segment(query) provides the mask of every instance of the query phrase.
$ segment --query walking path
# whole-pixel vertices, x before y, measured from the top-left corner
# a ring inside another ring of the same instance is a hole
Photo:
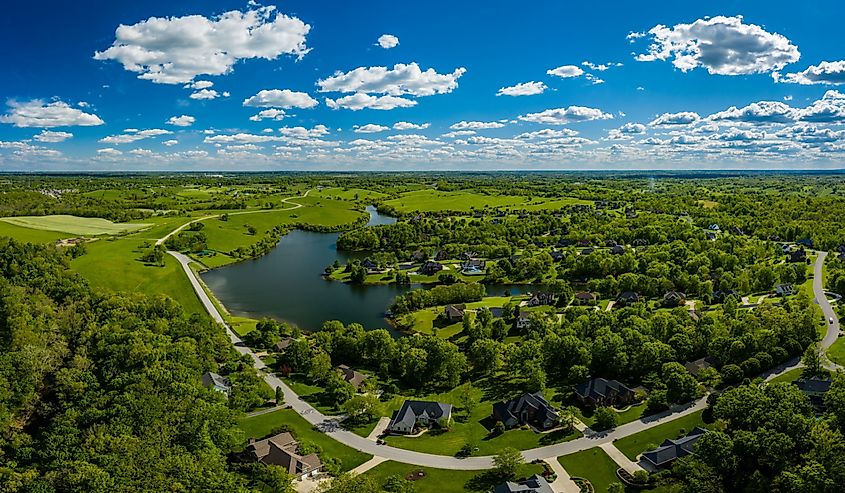
[[[385,431],[390,422],[390,417],[381,417],[376,425],[367,438],[369,440],[376,441],[381,434]]]
[[[643,470],[643,468],[629,459],[612,443],[605,443],[600,446],[616,463],[620,467],[632,475],[639,470]]]
[[[557,476],[555,481],[549,484],[554,493],[580,493],[580,489],[560,463],[555,457],[544,461],[553,471]]]
[[[230,328],[205,291],[190,266],[191,259],[181,253],[170,251],[167,252],[179,261],[203,305],[213,319],[225,327],[226,332],[237,352],[249,356],[267,384],[272,388],[281,388],[286,402],[308,422],[327,435],[345,445],[357,450],[383,459],[427,467],[456,470],[484,470],[492,468],[492,456],[461,458],[419,452],[378,444],[371,440],[341,428],[339,423],[342,417],[327,417],[303,400],[269,369],[264,363]],[[682,406],[676,406],[665,412],[619,426],[609,432],[595,433],[573,440],[523,451],[522,455],[527,462],[550,459],[556,462],[557,457],[612,443],[616,439],[632,435],[703,409],[707,406],[707,395],[692,403]],[[823,350],[833,344],[839,333],[839,322],[825,295],[822,284],[822,267],[826,252],[819,252],[815,267],[815,276],[813,284],[816,300],[827,318],[831,318],[833,323],[828,324],[827,333],[821,344]]]
[[[375,467],[383,462],[387,461],[385,457],[374,456],[373,458],[366,462],[351,470],[350,472],[354,474],[360,474],[365,472]]]

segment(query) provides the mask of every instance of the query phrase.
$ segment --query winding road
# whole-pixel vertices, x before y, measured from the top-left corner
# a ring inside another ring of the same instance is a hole
[[[462,458],[418,452],[379,444],[342,428],[340,424],[340,417],[323,415],[300,397],[268,368],[264,363],[232,330],[206,292],[196,274],[190,267],[191,259],[180,253],[168,250],[168,253],[179,261],[203,305],[213,319],[224,326],[227,334],[237,351],[252,358],[255,367],[270,387],[282,389],[285,401],[307,421],[332,438],[356,450],[382,458],[403,463],[433,468],[457,470],[485,470],[493,467],[492,456]],[[685,406],[676,406],[668,411],[622,425],[606,433],[590,433],[578,439],[523,451],[523,455],[526,461],[550,459],[599,446],[632,435],[705,408],[707,399],[707,395]],[[822,281],[822,271],[826,252],[818,252],[814,270],[813,288],[816,301],[824,312],[826,323],[831,317],[834,323],[827,323],[827,332],[821,343],[821,351],[826,350],[837,339],[840,329],[838,319],[825,294]],[[796,366],[791,366],[772,373],[772,377],[783,373]]]

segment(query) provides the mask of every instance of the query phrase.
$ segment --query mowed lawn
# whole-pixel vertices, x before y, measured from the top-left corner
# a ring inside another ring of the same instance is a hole
[[[697,426],[703,427],[707,427],[702,420],[703,411],[697,411],[687,415],[615,441],[615,446],[625,455],[631,460],[635,460],[638,455],[653,446],[658,446],[665,439],[675,439],[686,434]]]
[[[113,235],[128,232],[136,231],[150,226],[150,224],[140,223],[115,223],[102,218],[91,218],[66,215],[50,215],[46,216],[21,216],[0,218],[0,221],[22,227],[39,230],[52,231],[84,236]]]
[[[260,439],[269,435],[277,428],[283,425],[287,426],[299,441],[307,441],[315,444],[322,449],[324,457],[334,457],[340,460],[343,470],[350,470],[369,460],[372,456],[355,450],[331,438],[325,434],[313,429],[312,425],[303,418],[295,411],[291,409],[282,409],[252,417],[246,417],[238,420],[238,428],[243,432],[242,445],[246,445],[247,439],[252,438]]]
[[[410,465],[391,461],[387,461],[364,473],[364,475],[375,479],[378,484],[383,486],[389,477],[395,475],[405,478],[414,477],[414,492],[419,493],[442,493],[489,492],[501,481],[487,471],[446,470]],[[520,467],[518,476],[527,477],[542,473],[544,469],[541,464],[525,464]]]
[[[484,391],[478,387],[473,390],[479,402],[473,409],[467,419],[462,419],[465,411],[460,408],[460,387],[445,393],[413,398],[447,403],[453,405],[453,424],[450,431],[433,430],[418,437],[388,436],[385,441],[394,447],[441,455],[455,455],[466,443],[478,448],[473,454],[481,456],[497,454],[503,447],[513,447],[520,450],[525,450],[581,437],[581,433],[576,430],[570,433],[555,431],[544,433],[537,433],[529,429],[511,429],[498,436],[490,436],[488,429],[482,422],[491,427],[490,417],[494,400],[483,398]],[[398,396],[386,403],[385,414],[389,416],[401,406],[405,397]]]
[[[607,454],[604,450],[598,447],[595,447],[590,449],[559,457],[558,460],[567,472],[573,477],[580,477],[589,480],[593,486],[595,492],[606,492],[612,483],[620,482],[616,476],[616,471],[619,467]]]

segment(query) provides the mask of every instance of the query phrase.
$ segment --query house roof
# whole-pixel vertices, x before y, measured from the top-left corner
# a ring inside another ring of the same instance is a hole
[[[357,371],[352,369],[346,365],[339,365],[338,368],[343,374],[344,380],[351,384],[357,388],[366,380],[367,376]]]
[[[613,391],[622,394],[632,393],[634,391],[620,382],[613,380],[609,380],[602,378],[594,378],[574,386],[575,393],[584,398],[591,398],[596,399],[605,397]]]
[[[592,293],[588,292],[579,292],[575,294],[575,297],[582,300],[592,300],[596,299],[596,295]]]
[[[704,357],[696,360],[687,362],[683,365],[691,374],[696,375],[703,370],[712,366],[713,362],[713,358],[709,357]]]
[[[631,291],[627,291],[620,293],[618,297],[617,298],[618,300],[627,301],[638,301],[640,297],[638,293]]]
[[[445,307],[444,311],[448,317],[452,318],[459,317],[463,317],[465,312],[465,305],[461,304],[457,305],[450,304]]]
[[[794,383],[800,390],[806,394],[822,394],[828,391],[832,383],[832,379],[814,376],[809,378],[802,378],[794,382]]]
[[[509,481],[499,484],[493,489],[493,493],[554,493],[548,482],[541,475],[535,475],[525,480],[517,483]]]
[[[297,453],[298,443],[290,433],[286,432],[251,443],[246,450],[254,459],[265,464],[284,467],[291,474],[302,474],[318,468],[322,466],[321,459],[314,453],[303,456]]]
[[[229,379],[218,374],[213,372],[207,372],[202,375],[202,385],[207,388],[211,387],[215,387],[225,389],[231,389],[231,383]]]
[[[704,428],[696,427],[687,435],[679,439],[674,440],[668,439],[664,440],[660,447],[643,453],[643,457],[656,466],[664,465],[676,459],[693,453],[694,447],[699,438],[707,432]]]
[[[532,414],[535,420],[539,421],[554,420],[558,419],[559,415],[558,411],[546,400],[542,392],[526,393],[508,401],[497,402],[493,406],[493,415],[502,420],[505,424],[512,425],[520,422],[519,417],[524,411],[533,410]]]
[[[291,344],[296,340],[290,337],[284,337],[278,341],[274,346],[277,351],[281,351],[285,349],[291,345]]]
[[[418,420],[438,421],[442,419],[448,419],[451,417],[452,405],[448,404],[430,401],[405,400],[402,406],[393,418],[389,424],[388,429],[393,429],[398,425],[402,425],[412,429]]]

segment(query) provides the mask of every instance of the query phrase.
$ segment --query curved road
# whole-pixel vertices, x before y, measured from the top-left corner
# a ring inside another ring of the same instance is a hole
[[[231,329],[203,288],[197,276],[190,267],[190,258],[178,252],[168,251],[182,266],[200,300],[212,318],[225,327],[226,332],[237,351],[251,357],[256,368],[271,388],[279,387],[283,390],[285,401],[307,421],[334,439],[356,450],[389,460],[426,467],[457,470],[483,470],[493,468],[492,456],[462,458],[424,453],[382,445],[341,428],[339,424],[340,417],[325,416],[299,397],[282,380],[275,376],[264,363]],[[679,418],[705,408],[707,395],[692,403],[675,407],[669,411],[622,425],[606,433],[595,433],[570,441],[522,451],[525,460],[550,459],[599,446]],[[825,295],[822,283],[822,268],[826,252],[819,252],[814,269],[814,294],[827,319],[833,317],[834,324],[828,323],[827,333],[821,345],[823,350],[829,347],[837,338],[839,331],[839,321]],[[776,372],[772,376],[784,373],[791,367]]]
[[[824,251],[817,251],[817,258],[814,265],[813,290],[816,302],[820,307],[824,315],[824,320],[827,329],[824,337],[820,343],[820,350],[823,356],[826,350],[830,348],[840,335],[840,323],[838,317],[827,298],[824,288],[823,281],[823,268],[824,260],[828,253]],[[827,368],[834,369],[840,366],[825,359]]]

